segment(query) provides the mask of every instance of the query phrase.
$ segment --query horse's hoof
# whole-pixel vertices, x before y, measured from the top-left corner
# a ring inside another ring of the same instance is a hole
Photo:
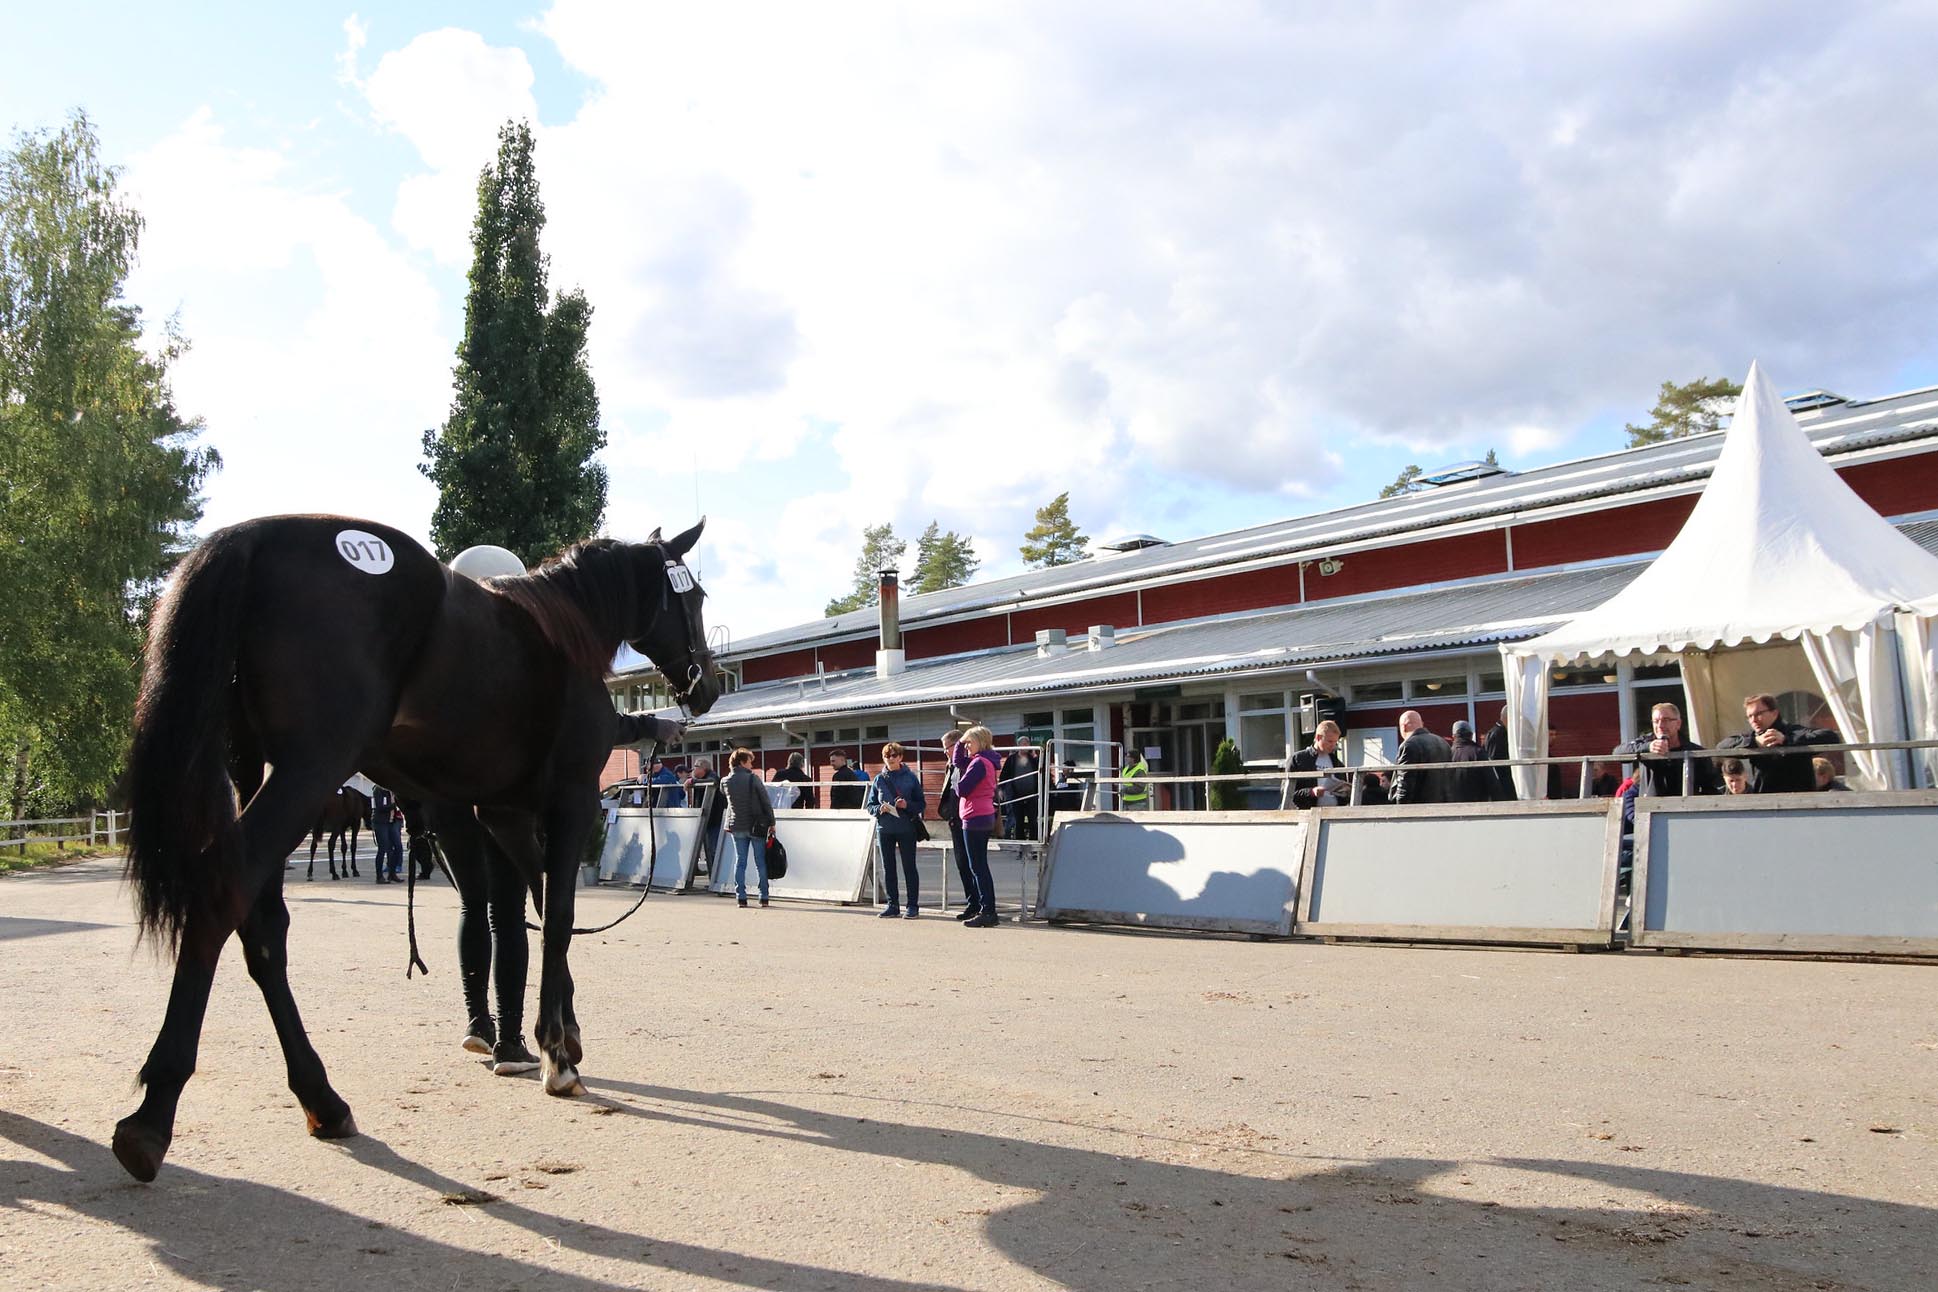
[[[314,1112],[305,1110],[310,1135],[320,1139],[343,1139],[357,1136],[359,1132],[350,1110],[346,1105],[340,1114],[329,1118],[320,1117]]]
[[[172,1137],[138,1122],[132,1116],[117,1123],[111,1146],[115,1157],[134,1178],[144,1183],[151,1182],[155,1179]]]
[[[544,1088],[548,1094],[560,1097],[570,1097],[585,1094],[585,1088],[574,1065],[559,1066],[548,1052],[544,1060]]]

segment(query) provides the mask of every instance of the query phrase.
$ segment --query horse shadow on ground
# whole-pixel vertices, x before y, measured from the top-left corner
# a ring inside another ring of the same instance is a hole
[[[870,1215],[865,1223],[896,1227],[901,1252],[919,1257],[935,1224],[973,1225],[994,1256],[1062,1286],[1093,1292],[1123,1289],[1394,1289],[1601,1288],[1645,1284],[1770,1290],[1895,1289],[1919,1285],[1926,1238],[1938,1228],[1934,1209],[1702,1175],[1588,1161],[1497,1159],[1480,1162],[1395,1157],[1350,1161],[1122,1132],[1123,1154],[1044,1143],[1028,1136],[1074,1125],[994,1113],[1022,1127],[1017,1137],[885,1120],[940,1110],[914,1101],[853,1098],[854,1116],[766,1097],[601,1081],[589,1099],[622,1114],[912,1164],[945,1166],[1009,1190],[991,1206],[943,1216]],[[569,1255],[620,1264],[619,1283],[420,1236],[287,1190],[168,1165],[156,1186],[129,1183],[101,1143],[0,1110],[0,1137],[55,1162],[0,1162],[0,1209],[56,1209],[145,1238],[156,1261],[208,1287],[330,1290],[370,1277],[405,1286],[584,1290],[665,1284],[670,1274],[751,1287],[834,1289],[838,1292],[922,1292],[1014,1280],[1014,1268],[960,1268],[940,1283],[753,1256],[733,1248],[731,1232],[716,1246],[667,1241],[652,1234],[652,1199],[641,1199],[639,1226],[625,1230],[546,1215],[502,1197],[484,1204],[491,1219],[518,1227]],[[1460,1197],[1474,1171],[1551,1184],[1558,1178],[1637,1195],[1591,1207],[1517,1206]],[[367,1135],[335,1146],[361,1163],[438,1197],[476,1188],[405,1158]],[[1188,1156],[1244,1159],[1243,1172],[1165,1159]],[[764,1205],[830,1205],[820,1196]],[[752,1203],[745,1223],[758,1226],[761,1204]],[[815,1090],[817,1103],[849,1098]]]

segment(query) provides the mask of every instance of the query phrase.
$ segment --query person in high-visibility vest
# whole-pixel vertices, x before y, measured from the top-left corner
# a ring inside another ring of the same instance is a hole
[[[1136,811],[1148,808],[1150,801],[1150,791],[1148,783],[1142,779],[1148,775],[1148,766],[1141,751],[1131,755],[1131,760],[1120,772],[1120,801],[1125,811]]]

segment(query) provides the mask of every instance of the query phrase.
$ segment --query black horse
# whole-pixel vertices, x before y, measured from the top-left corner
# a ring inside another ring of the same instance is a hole
[[[306,880],[314,880],[314,861],[319,843],[327,833],[329,874],[333,881],[339,879],[336,861],[338,845],[347,842],[342,878],[361,875],[356,868],[356,853],[358,834],[370,811],[370,801],[361,791],[349,786],[342,786],[326,800],[311,830],[310,852]]]
[[[130,760],[131,828],[128,867],[143,929],[173,950],[176,966],[166,1018],[138,1078],[146,1087],[139,1109],[116,1125],[113,1152],[136,1179],[153,1179],[170,1144],[178,1098],[193,1069],[204,1011],[222,945],[233,932],[268,1006],[310,1133],[328,1139],[356,1134],[355,1122],[306,1036],[288,984],[282,864],[311,824],[317,803],[358,769],[404,796],[476,806],[476,817],[530,883],[543,918],[543,962],[536,1032],[550,1094],[579,1094],[582,1050],[567,962],[578,865],[597,814],[597,778],[618,723],[602,678],[622,641],[654,660],[692,713],[705,713],[720,693],[702,619],[702,591],[681,561],[702,530],[631,544],[602,539],[576,545],[534,573],[477,584],[441,565],[409,536],[381,524],[321,515],[253,520],[212,534],[178,568],[151,626]]]

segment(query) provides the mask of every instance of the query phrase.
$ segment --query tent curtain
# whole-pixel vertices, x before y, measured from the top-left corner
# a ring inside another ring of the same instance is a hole
[[[1913,612],[1901,612],[1895,616],[1906,710],[1911,726],[1906,738],[1938,741],[1938,633],[1934,632],[1935,617]],[[1921,772],[1913,781],[1923,787],[1938,787],[1938,749],[1928,748],[1915,752],[1914,759]]]
[[[1709,651],[1683,651],[1678,657],[1684,687],[1685,709],[1684,717],[1689,739],[1696,744],[1710,748],[1724,734],[1717,721],[1718,709],[1714,661]]]
[[[1844,740],[1854,743],[1903,739],[1894,631],[1880,620],[1856,630],[1837,628],[1805,632],[1799,641]],[[1853,751],[1847,757],[1857,770],[1860,789],[1904,788],[1909,778],[1904,760],[1888,751]]]
[[[1510,757],[1545,757],[1548,753],[1548,676],[1546,659],[1538,654],[1512,650],[1504,645],[1501,649],[1507,694],[1507,707],[1510,719],[1509,727]],[[1519,799],[1528,801],[1546,798],[1548,778],[1542,765],[1513,767],[1512,773]]]

